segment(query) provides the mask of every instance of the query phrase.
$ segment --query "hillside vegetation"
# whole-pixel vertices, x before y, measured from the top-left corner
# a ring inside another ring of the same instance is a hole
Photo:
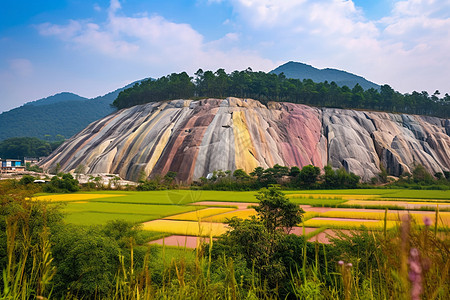
[[[50,155],[57,147],[61,145],[64,140],[62,139],[53,142],[49,142],[41,140],[37,138],[25,137],[18,137],[14,138],[10,138],[0,142],[0,158],[24,159],[24,157],[31,157],[35,158]]]
[[[133,83],[122,88],[116,90],[105,95],[90,99],[85,98],[72,93],[61,93],[45,98],[27,103],[22,106],[0,114],[0,141],[6,139],[14,137],[34,137],[51,141],[57,141],[59,135],[68,138],[80,131],[92,122],[102,118],[115,111],[111,104],[123,89],[133,86]]]
[[[221,98],[231,96],[257,99],[264,103],[271,101],[300,103],[314,106],[333,107],[349,109],[361,109],[413,114],[430,115],[446,118],[450,117],[450,97],[447,93],[441,98],[438,90],[431,96],[426,92],[414,92],[410,94],[402,94],[394,90],[388,85],[381,86],[379,90],[372,88],[365,90],[358,84],[351,88],[344,86],[340,87],[334,82],[324,82],[316,83],[309,79],[303,80],[288,78],[282,73],[278,75],[261,72],[253,72],[250,68],[244,71],[235,71],[228,75],[222,68],[215,72],[199,70],[195,73],[195,77],[190,77],[186,72],[178,73],[173,73],[155,80],[146,80],[120,92],[113,105],[120,109],[150,102],[179,99],[189,99],[197,97],[204,98]]]

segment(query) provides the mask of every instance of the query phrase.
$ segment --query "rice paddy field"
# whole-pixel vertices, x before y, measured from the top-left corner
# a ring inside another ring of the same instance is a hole
[[[66,194],[37,195],[33,200],[50,202],[61,206],[65,214],[65,222],[81,225],[104,224],[111,220],[119,219],[142,224],[142,228],[155,238],[155,243],[161,243],[160,237],[164,236],[175,245],[196,245],[197,237],[215,237],[227,231],[226,221],[233,217],[248,218],[257,214],[251,206],[257,204],[256,191],[242,192],[180,190],[166,191],[139,192],[129,191],[101,191]],[[327,242],[327,236],[333,235],[332,230],[360,230],[364,227],[368,230],[388,230],[397,226],[402,215],[409,213],[417,224],[422,225],[425,218],[430,218],[434,228],[437,216],[437,228],[444,237],[450,235],[450,191],[378,189],[290,191],[285,191],[286,196],[305,211],[303,223],[292,231],[296,234],[306,234],[311,241]]]

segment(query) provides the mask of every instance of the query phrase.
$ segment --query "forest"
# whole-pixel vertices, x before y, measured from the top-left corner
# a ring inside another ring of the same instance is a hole
[[[56,135],[56,141],[51,142],[47,141],[44,141],[34,137],[19,137],[11,138],[4,140],[0,142],[0,158],[19,159],[23,160],[24,157],[31,157],[36,158],[40,157],[47,156],[51,153],[64,142],[64,137],[60,135]]]
[[[262,72],[254,72],[249,68],[243,71],[237,71],[227,74],[224,69],[219,69],[215,72],[199,70],[191,78],[186,72],[178,73],[173,73],[155,80],[145,80],[121,92],[113,103],[116,108],[120,109],[151,102],[178,99],[222,98],[231,96],[243,98],[253,98],[266,104],[270,101],[299,103],[320,107],[331,107],[347,109],[359,109],[435,116],[443,118],[450,118],[450,94],[441,95],[437,90],[431,95],[424,91],[420,92],[415,91],[409,94],[401,94],[388,85],[382,85],[379,90],[372,88],[365,90],[358,84],[351,88],[346,86],[339,87],[335,82],[324,82],[316,83],[309,79],[300,80],[287,78],[283,73],[278,75]]]

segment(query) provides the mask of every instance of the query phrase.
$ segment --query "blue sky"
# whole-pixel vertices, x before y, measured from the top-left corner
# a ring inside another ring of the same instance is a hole
[[[192,75],[198,68],[215,70],[223,67],[228,72],[250,68],[267,72],[288,61],[304,62],[319,68],[336,68],[354,73],[380,84],[388,84],[402,92],[421,91],[450,93],[450,0],[369,1],[314,0],[207,0],[181,1],[131,0],[89,1],[77,0],[7,1],[3,0],[0,11],[0,112],[19,106],[24,103],[64,91],[73,92],[86,97],[97,97],[139,79],[150,77],[156,78],[174,72],[186,71]]]

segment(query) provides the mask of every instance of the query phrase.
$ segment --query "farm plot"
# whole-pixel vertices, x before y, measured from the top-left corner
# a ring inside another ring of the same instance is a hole
[[[97,224],[105,224],[108,220],[120,219],[143,224],[143,229],[167,235],[179,235],[174,242],[182,245],[181,239],[192,241],[192,237],[201,236],[206,237],[219,235],[227,231],[226,220],[233,217],[248,218],[257,213],[250,207],[256,204],[256,191],[244,192],[203,191],[177,190],[173,191],[133,192],[126,191],[109,192],[87,192],[72,194],[39,196],[35,199],[56,202],[63,202],[66,222],[84,225]],[[366,190],[331,191],[287,191],[286,194],[292,202],[300,205],[305,211],[303,222],[292,231],[296,234],[303,234],[303,225],[308,239],[313,241],[315,235],[320,242],[326,242],[326,236],[335,229],[341,230],[358,229],[363,225],[370,230],[384,230],[385,208],[389,208],[386,218],[386,226],[389,230],[397,225],[402,214],[410,213],[417,224],[422,225],[425,217],[435,224],[435,214],[432,210],[439,204],[438,230],[446,236],[446,230],[450,225],[450,212],[446,211],[446,207],[450,207],[450,193],[445,191]],[[419,211],[424,208],[429,211]]]
[[[108,203],[106,202],[86,202],[82,203],[78,202],[71,202],[66,204],[63,210],[67,215],[65,219],[69,223],[84,225],[103,224],[110,220],[120,219],[136,223],[138,223],[161,218],[171,215],[192,211],[199,208],[190,206],[185,206],[149,204]]]
[[[61,202],[72,201],[77,201],[90,200],[104,198],[122,197],[126,195],[122,194],[86,194],[77,193],[73,194],[58,194],[54,195],[54,194],[38,196],[34,198],[33,199],[33,200],[40,201]]]
[[[208,217],[219,214],[221,214],[236,210],[234,208],[230,208],[210,207],[212,208],[207,208],[186,213],[174,215],[165,218],[165,219],[176,220],[197,221],[207,221]]]
[[[190,221],[168,220],[156,220],[143,223],[143,229],[152,231],[170,233],[179,235],[190,236],[211,236],[215,237],[220,235],[226,232],[227,228],[226,224],[221,223],[201,222]]]
[[[406,209],[414,209],[429,208],[434,209],[438,204],[440,209],[450,209],[450,202],[442,202],[444,201],[438,203],[434,202],[410,202],[404,201],[388,200],[390,201],[384,200],[350,200],[344,203],[344,205],[349,207],[353,206],[372,207],[378,207],[382,208],[387,207],[396,207]]]

